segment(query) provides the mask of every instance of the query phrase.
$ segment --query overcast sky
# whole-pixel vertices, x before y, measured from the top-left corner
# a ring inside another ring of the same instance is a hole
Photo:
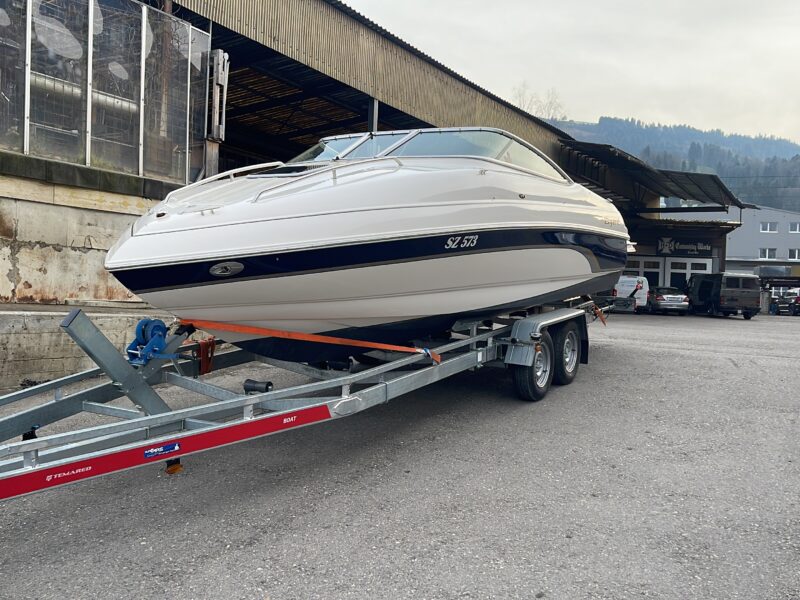
[[[687,124],[703,129],[721,129],[729,133],[776,135],[800,142],[800,0],[505,0],[344,0],[348,5],[470,80],[511,101],[514,87],[526,80],[531,89],[542,94],[554,87],[570,119],[595,122],[599,116],[629,117],[667,124]]]

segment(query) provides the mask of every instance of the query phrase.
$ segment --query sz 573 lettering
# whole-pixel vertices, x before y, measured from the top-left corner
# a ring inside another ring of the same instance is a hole
[[[465,236],[455,236],[448,238],[445,244],[445,249],[457,249],[474,247],[478,244],[479,235],[467,235]]]

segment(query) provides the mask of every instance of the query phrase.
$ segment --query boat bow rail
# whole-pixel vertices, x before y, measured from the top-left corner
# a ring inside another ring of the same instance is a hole
[[[270,390],[257,393],[238,393],[198,378],[203,361],[199,344],[186,342],[193,329],[182,326],[167,336],[160,348],[148,361],[136,365],[124,357],[80,309],[69,314],[60,325],[99,367],[1,397],[0,407],[30,399],[34,394],[55,393],[51,400],[0,419],[0,500],[14,497],[152,463],[167,461],[168,472],[179,470],[182,456],[355,414],[461,372],[489,365],[534,369],[542,365],[539,356],[546,330],[577,321],[581,338],[586,339],[585,308],[561,308],[551,312],[460,324],[451,334],[452,339],[431,349],[442,357],[438,364],[426,353],[417,353],[371,367],[360,365],[339,373],[262,357],[239,349],[219,353],[213,357],[213,371],[258,361],[309,376],[317,381],[276,390],[267,382],[247,382],[248,389]],[[156,384],[173,385],[207,398],[203,405],[173,410],[157,391]],[[113,420],[95,426],[41,436],[47,426],[79,413],[92,413]],[[62,388],[105,374],[105,381],[65,394]],[[130,407],[108,404],[124,395],[132,402]],[[21,441],[8,441],[21,435]]]
[[[164,199],[164,204],[169,204],[176,194],[182,195],[187,190],[196,190],[201,187],[210,183],[224,179],[232,181],[237,177],[242,176],[266,169],[270,169],[284,166],[284,162],[274,161],[273,162],[261,163],[237,168],[222,172],[208,177],[182,187],[168,194]]]

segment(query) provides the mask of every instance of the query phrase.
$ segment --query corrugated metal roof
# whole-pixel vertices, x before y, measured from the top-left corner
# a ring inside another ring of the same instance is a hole
[[[456,79],[479,91],[488,97],[530,119],[534,120],[537,124],[550,130],[561,138],[572,139],[568,134],[547,121],[528,112],[489,91],[451,69],[442,63],[387,30],[343,2],[339,0],[322,0],[344,12],[370,29],[374,31]]]
[[[605,164],[609,167],[623,172],[633,180],[661,197],[673,197],[726,207],[731,206],[744,207],[740,201],[715,174],[695,173],[656,169],[634,156],[616,147],[610,145],[576,141],[572,139],[561,139],[562,145],[587,155]]]
[[[249,41],[260,45],[242,63],[259,62],[261,54],[277,55],[288,62],[279,65],[275,61],[262,72],[275,78],[277,67],[290,69],[296,86],[306,90],[306,79],[313,80],[321,76],[338,83],[361,100],[360,112],[365,114],[368,97],[381,101],[381,119],[386,112],[397,118],[404,114],[410,119],[441,127],[479,125],[498,127],[519,135],[555,158],[559,150],[558,137],[569,137],[556,127],[526,112],[461,76],[368,19],[340,1],[330,0],[202,0],[177,0],[183,8],[213,22],[213,45],[226,50]]]

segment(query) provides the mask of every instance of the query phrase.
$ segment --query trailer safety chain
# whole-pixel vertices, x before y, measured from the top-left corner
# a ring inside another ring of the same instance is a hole
[[[441,356],[429,349],[342,338],[324,335],[289,331],[202,320],[186,319],[181,319],[181,325],[190,326],[203,330],[212,330],[225,331],[243,334],[252,334],[261,336],[346,346],[410,353],[424,354],[428,356],[437,364],[441,363]]]

